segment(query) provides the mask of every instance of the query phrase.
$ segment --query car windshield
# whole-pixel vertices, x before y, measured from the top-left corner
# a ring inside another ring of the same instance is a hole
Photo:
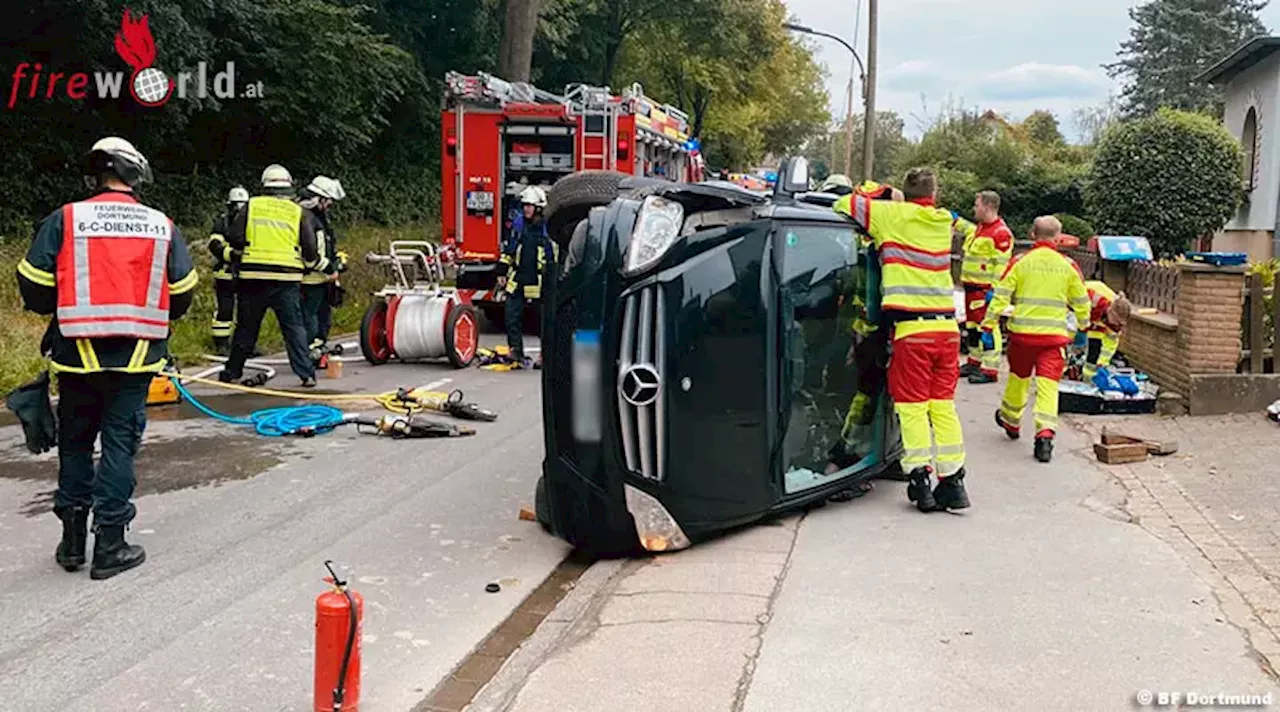
[[[860,256],[858,239],[852,229],[841,225],[783,225],[779,226],[777,248],[782,283],[779,306],[784,408],[783,468],[786,494],[797,493],[852,474],[872,463],[877,407],[874,355],[869,348],[855,349],[855,326],[865,314],[869,293],[869,276],[864,253]]]

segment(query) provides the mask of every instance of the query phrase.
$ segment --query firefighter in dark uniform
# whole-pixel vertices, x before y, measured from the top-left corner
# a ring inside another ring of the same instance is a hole
[[[233,264],[233,251],[225,237],[234,216],[245,207],[249,199],[248,191],[241,186],[236,186],[229,191],[225,212],[215,220],[209,241],[208,248],[214,260],[213,273],[216,302],[216,311],[210,326],[217,355],[228,356],[234,327],[235,309],[235,272],[238,266]]]
[[[345,191],[338,180],[324,176],[316,176],[299,194],[299,204],[311,212],[315,219],[317,247],[329,268],[323,271],[310,269],[303,275],[301,301],[309,348],[313,359],[318,361],[326,352],[326,344],[332,321],[332,308],[336,300],[337,279],[345,267],[337,254],[337,236],[332,226],[329,213],[335,203],[345,198]]]
[[[144,563],[144,548],[126,543],[125,531],[137,512],[131,500],[135,485],[134,461],[145,426],[145,405],[151,381],[165,364],[170,321],[181,317],[189,308],[198,277],[185,244],[173,222],[161,212],[139,203],[132,190],[152,177],[147,159],[129,142],[112,136],[96,143],[89,152],[87,176],[96,191],[90,198],[62,206],[39,223],[33,244],[18,268],[18,280],[25,309],[54,317],[41,347],[59,381],[58,419],[59,479],[53,509],[64,526],[55,559],[66,571],[76,571],[85,564],[89,514],[92,510],[95,535],[91,578],[104,580]],[[92,457],[100,436],[101,454],[96,471]]]
[[[521,192],[522,211],[513,222],[510,237],[504,246],[501,262],[509,267],[507,275],[498,279],[498,287],[506,289],[505,318],[508,344],[513,360],[522,365],[526,362],[523,347],[523,313],[527,300],[540,298],[541,279],[545,266],[556,262],[556,248],[549,236],[542,212],[548,202],[543,188],[532,186]]]
[[[329,267],[318,251],[313,216],[294,201],[293,178],[282,165],[270,165],[262,173],[263,195],[253,197],[233,221],[226,236],[240,267],[237,282],[237,320],[230,356],[219,378],[226,383],[242,379],[244,364],[254,350],[265,313],[270,308],[275,314],[285,341],[291,368],[306,388],[315,387],[315,364],[309,356],[300,300],[300,284],[306,268],[323,271]]]

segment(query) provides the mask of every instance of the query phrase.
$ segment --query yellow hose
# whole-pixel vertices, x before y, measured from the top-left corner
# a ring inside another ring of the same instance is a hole
[[[203,378],[196,378],[187,376],[184,380],[235,391],[260,395],[311,401],[372,401],[381,403],[383,398],[395,399],[397,393],[391,392],[376,394],[317,394],[293,391],[285,391],[253,387]]]
[[[449,393],[424,390],[420,388],[409,391],[409,401],[401,399],[398,391],[390,391],[377,394],[316,394],[303,392],[268,389],[187,376],[184,380],[230,390],[259,395],[310,401],[351,402],[360,401],[377,403],[389,412],[406,415],[428,410],[440,410],[449,397]]]

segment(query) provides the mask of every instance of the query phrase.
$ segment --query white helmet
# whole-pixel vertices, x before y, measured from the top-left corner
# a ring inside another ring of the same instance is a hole
[[[286,168],[278,164],[271,164],[263,172],[261,178],[261,183],[264,188],[293,188],[293,178]]]
[[[522,204],[533,205],[540,208],[545,208],[547,204],[547,196],[545,190],[536,186],[530,186],[523,191],[520,196],[520,200]]]
[[[95,142],[89,153],[89,164],[90,172],[96,174],[104,170],[114,173],[123,181],[132,187],[152,180],[152,171],[146,158],[127,140],[117,137],[107,137]]]
[[[324,176],[316,176],[307,187],[306,190],[319,197],[337,201],[344,199],[346,195],[345,191],[338,180]]]
[[[250,197],[248,191],[242,186],[235,186],[228,192],[227,203],[247,203]]]
[[[853,192],[854,188],[853,183],[849,177],[843,174],[831,174],[823,183],[819,192],[835,193],[842,192]]]

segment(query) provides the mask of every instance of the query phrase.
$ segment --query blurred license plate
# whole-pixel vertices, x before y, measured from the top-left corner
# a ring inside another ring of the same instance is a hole
[[[600,332],[580,330],[574,333],[573,352],[572,383],[573,432],[575,439],[582,442],[599,442],[601,438],[601,414],[600,409],[602,400],[600,370]]]

